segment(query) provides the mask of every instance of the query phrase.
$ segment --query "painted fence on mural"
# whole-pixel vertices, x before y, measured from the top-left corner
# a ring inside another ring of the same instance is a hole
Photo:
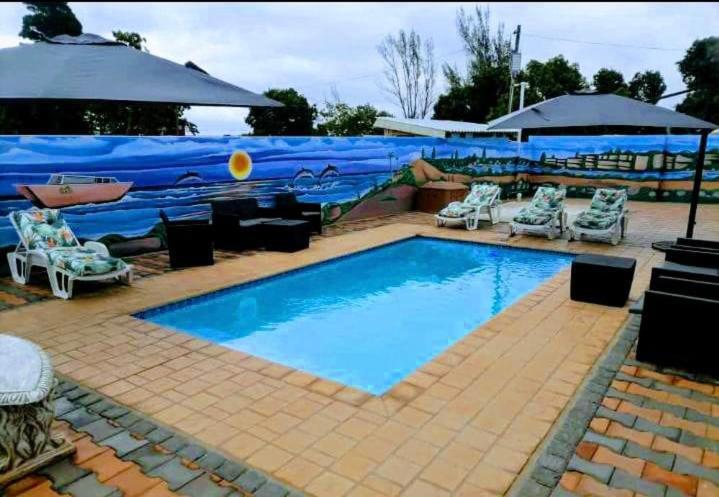
[[[211,199],[257,196],[261,204],[270,204],[275,193],[293,191],[303,200],[323,203],[326,222],[358,218],[410,209],[416,187],[429,180],[442,179],[465,182],[492,181],[502,184],[504,197],[531,190],[533,185],[544,183],[566,184],[571,196],[588,196],[598,185],[617,185],[628,188],[632,199],[686,201],[692,183],[697,136],[630,136],[534,137],[521,145],[503,138],[471,139],[448,139],[413,137],[363,137],[341,138],[303,137],[210,137],[0,136],[0,247],[14,245],[18,240],[6,217],[10,211],[54,201],[62,203],[64,214],[79,237],[109,241],[152,235],[159,221],[159,209],[164,209],[173,217],[208,215]],[[719,203],[719,136],[711,136],[701,200]],[[46,185],[53,174],[75,175],[110,178],[130,187],[126,193],[101,182],[81,186],[84,178],[68,178],[67,184]]]

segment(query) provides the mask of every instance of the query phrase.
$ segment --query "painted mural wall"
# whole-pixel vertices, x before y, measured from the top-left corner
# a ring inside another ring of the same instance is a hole
[[[270,205],[275,193],[293,191],[303,201],[322,202],[326,221],[349,220],[410,209],[417,187],[426,181],[441,179],[469,183],[476,181],[493,181],[502,185],[505,198],[520,192],[529,192],[539,183],[560,183],[568,186],[570,196],[589,196],[596,185],[613,184],[628,188],[632,199],[686,201],[690,190],[698,138],[693,136],[650,136],[536,137],[521,145],[503,138],[471,139],[448,139],[413,137],[364,137],[342,138],[302,137],[125,137],[103,136],[0,136],[0,247],[14,245],[18,240],[6,216],[13,210],[45,205],[60,207],[78,237],[110,242],[156,234],[160,209],[165,209],[172,218],[208,216],[210,200],[254,196],[264,205]],[[704,177],[703,201],[719,202],[719,136],[711,136]]]

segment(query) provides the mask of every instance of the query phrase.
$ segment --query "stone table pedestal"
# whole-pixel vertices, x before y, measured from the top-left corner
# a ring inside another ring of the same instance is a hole
[[[53,391],[55,380],[49,358],[45,352],[33,343],[17,337],[0,334],[0,490],[10,482],[28,474],[49,463],[74,452],[74,446],[65,440],[58,434],[52,434],[51,427],[54,417]]]

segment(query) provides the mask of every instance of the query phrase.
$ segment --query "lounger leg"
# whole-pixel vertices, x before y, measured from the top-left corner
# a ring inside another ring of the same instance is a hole
[[[471,216],[467,217],[465,223],[467,231],[468,230],[476,230],[477,228],[478,220],[477,222],[477,218],[476,214]]]
[[[12,252],[7,254],[8,262],[12,277],[14,281],[20,284],[27,284],[30,279],[31,267],[29,266],[27,256],[22,256]]]
[[[128,286],[131,286],[133,282],[133,271],[131,268],[129,271],[120,277],[120,282]]]
[[[67,300],[72,298],[73,288],[73,280],[67,275],[48,266],[48,276],[53,294],[57,297]]]

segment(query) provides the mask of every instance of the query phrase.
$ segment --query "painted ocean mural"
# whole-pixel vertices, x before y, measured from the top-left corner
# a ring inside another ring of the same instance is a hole
[[[171,217],[196,217],[209,214],[209,201],[220,198],[255,196],[263,204],[268,204],[275,193],[293,191],[304,201],[321,202],[329,205],[351,203],[382,187],[425,151],[439,156],[470,155],[488,147],[494,157],[516,157],[516,146],[508,140],[443,140],[430,138],[365,137],[347,138],[297,137],[173,137],[61,136],[0,136],[0,247],[17,243],[16,236],[6,217],[11,210],[30,208],[32,204],[18,193],[16,185],[44,185],[53,174],[115,178],[119,182],[132,182],[133,186],[123,198],[116,202],[82,204],[63,208],[63,213],[79,237],[97,239],[110,234],[133,238],[145,235],[159,222],[159,209],[165,209]],[[238,153],[248,156],[250,165],[246,175],[237,173],[232,160]]]
[[[197,217],[209,214],[209,202],[214,199],[254,196],[267,206],[275,193],[293,191],[304,201],[323,202],[326,221],[358,218],[409,209],[416,187],[429,180],[440,179],[464,182],[491,180],[501,184],[505,198],[543,183],[567,184],[569,196],[588,196],[597,185],[611,184],[628,187],[632,199],[686,201],[693,174],[698,136],[594,136],[532,137],[522,144],[503,138],[469,139],[449,139],[414,137],[129,137],[107,136],[0,136],[0,247],[14,245],[18,240],[6,217],[11,210],[29,208],[34,203],[61,202],[64,214],[79,237],[99,240],[109,236],[133,238],[148,235],[159,221],[159,209],[165,209],[171,217]],[[701,200],[719,202],[719,136],[710,138]],[[132,186],[118,199],[110,195],[111,181]]]

